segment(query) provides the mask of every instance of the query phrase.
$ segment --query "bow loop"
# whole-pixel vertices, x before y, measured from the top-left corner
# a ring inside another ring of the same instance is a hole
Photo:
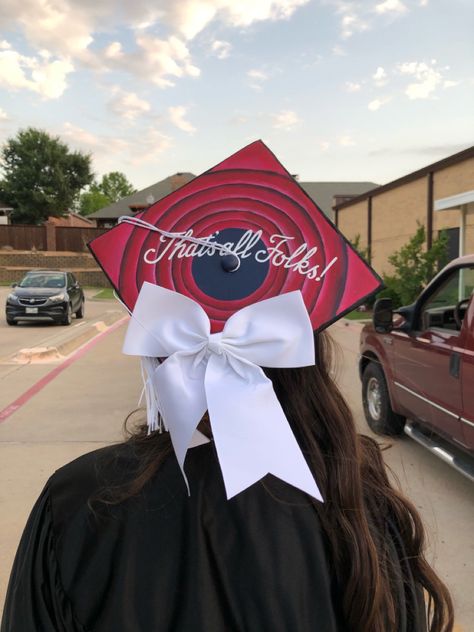
[[[251,305],[233,314],[220,333],[210,334],[210,321],[203,309],[191,299],[156,285],[144,282],[131,318],[123,349],[125,354],[149,357],[167,357],[166,361],[155,367],[151,378],[161,414],[169,431],[176,455],[184,476],[184,461],[202,416],[208,411],[228,499],[270,473],[322,500],[321,495],[275,394],[271,383],[260,367],[298,367],[314,364],[314,348],[312,327],[300,291],[292,292]]]

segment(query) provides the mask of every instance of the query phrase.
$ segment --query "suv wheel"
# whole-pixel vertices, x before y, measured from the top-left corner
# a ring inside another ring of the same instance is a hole
[[[374,362],[370,362],[367,366],[363,374],[362,385],[362,395],[364,411],[367,422],[372,431],[377,434],[390,435],[400,435],[403,431],[405,423],[405,418],[395,413],[391,408],[388,390],[384,374],[380,366]]]
[[[62,324],[67,326],[71,325],[72,319],[72,310],[71,305],[72,304],[68,303],[67,308],[67,310],[64,317],[62,321]]]
[[[82,319],[84,316],[84,300],[82,300],[79,308],[76,312],[76,318],[78,319]]]

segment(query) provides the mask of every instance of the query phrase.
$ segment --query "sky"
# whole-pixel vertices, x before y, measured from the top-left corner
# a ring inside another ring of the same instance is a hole
[[[303,181],[333,181],[360,180],[384,183],[471,146],[474,139],[474,9],[471,0],[132,0],[0,0],[0,144],[27,126],[39,127],[64,140],[71,148],[92,154],[96,176],[114,170],[123,171],[136,188],[146,187],[178,171],[203,172],[253,140],[262,138],[289,170]]]

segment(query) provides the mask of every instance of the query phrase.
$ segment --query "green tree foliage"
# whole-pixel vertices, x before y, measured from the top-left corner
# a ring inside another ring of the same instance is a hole
[[[422,290],[433,277],[447,262],[447,235],[443,232],[432,242],[432,246],[428,251],[425,247],[426,235],[425,226],[418,224],[418,229],[411,239],[397,251],[387,258],[394,268],[394,274],[383,276],[386,287],[378,296],[391,296],[396,307],[413,303]]]
[[[83,215],[88,215],[137,191],[122,172],[115,171],[104,175],[100,182],[96,182],[92,183],[88,190],[82,193],[78,198],[77,205],[79,212]]]
[[[353,240],[350,240],[350,242],[353,247],[364,260],[369,261],[369,248],[367,247],[365,248],[361,247],[360,243],[361,239],[361,235],[358,233]]]
[[[78,152],[73,152],[57,137],[50,136],[47,132],[32,127],[19,131],[16,136],[7,140],[0,153],[0,164],[4,176],[0,184],[0,198],[11,205],[15,209],[12,215],[13,223],[23,223],[40,224],[50,216],[61,216],[71,207],[80,190],[92,181],[91,157]]]
[[[135,192],[136,190],[123,173],[116,171],[104,175],[97,189],[104,194],[111,202],[115,202]]]
[[[104,194],[96,189],[90,188],[89,190],[80,194],[77,205],[76,204],[78,211],[81,215],[86,216],[110,204],[109,198]]]

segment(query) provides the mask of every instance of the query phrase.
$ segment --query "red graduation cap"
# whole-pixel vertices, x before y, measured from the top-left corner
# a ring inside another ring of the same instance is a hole
[[[133,309],[143,282],[147,281],[181,293],[198,302],[209,316],[213,332],[221,331],[226,321],[233,313],[250,304],[293,290],[301,290],[314,330],[321,330],[360,304],[382,286],[381,279],[353,248],[261,140],[257,140],[135,216],[147,225],[121,223],[89,243],[90,250],[127,307]],[[216,247],[216,243],[226,246],[225,253]]]

